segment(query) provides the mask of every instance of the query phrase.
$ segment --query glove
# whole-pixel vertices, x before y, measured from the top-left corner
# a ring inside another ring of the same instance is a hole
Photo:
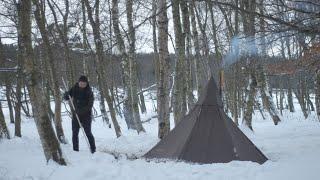
[[[63,96],[64,101],[65,100],[69,100],[69,92],[65,92]]]

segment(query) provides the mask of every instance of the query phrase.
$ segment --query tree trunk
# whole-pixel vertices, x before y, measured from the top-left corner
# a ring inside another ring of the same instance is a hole
[[[53,57],[53,52],[46,27],[46,21],[43,7],[42,2],[39,2],[39,0],[32,0],[32,1],[36,8],[34,12],[35,18],[44,44],[48,59],[49,63],[48,62],[49,66],[50,78],[52,81],[52,87],[54,96],[55,104],[55,121],[55,125],[57,136],[60,142],[66,144],[66,139],[64,135],[62,124],[61,111],[61,107],[62,99],[60,91],[58,75],[56,66],[54,62],[55,62],[54,55]]]
[[[115,35],[116,35],[117,45],[122,57],[122,67],[124,74],[125,101],[124,106],[124,113],[128,127],[128,128],[132,128],[131,123],[133,123],[133,127],[138,133],[145,131],[142,125],[140,117],[138,104],[137,85],[136,63],[134,58],[135,54],[135,32],[133,28],[132,14],[133,12],[132,5],[133,5],[131,0],[126,0],[126,5],[127,21],[129,29],[128,36],[129,43],[130,49],[127,55],[126,49],[123,38],[122,38],[119,25],[119,19],[118,0],[112,0],[112,19],[114,31]]]
[[[212,33],[213,41],[215,52],[215,63],[216,67],[215,68],[219,69],[219,73],[220,72],[221,64],[222,66],[221,58],[221,54],[219,49],[219,45],[217,33],[217,29],[214,17],[215,17],[213,12],[213,8],[211,0],[208,0],[210,1],[206,1],[208,2],[208,6],[210,14],[211,22]]]
[[[121,56],[122,61],[121,66],[123,74],[123,83],[125,96],[124,97],[124,101],[123,110],[126,123],[127,123],[128,129],[135,129],[137,130],[135,125],[132,106],[131,107],[132,102],[130,81],[130,76],[129,61],[127,53],[126,53],[124,41],[121,35],[119,24],[119,23],[118,0],[112,0],[112,17],[114,32],[116,36],[117,46],[120,52],[122,57]]]
[[[7,103],[9,110],[10,123],[14,124],[12,123],[14,123],[14,118],[13,107],[11,98],[12,86],[10,81],[7,76],[5,81],[6,91],[6,95]]]
[[[283,101],[284,99],[284,93],[283,86],[282,77],[279,78],[281,78],[280,81],[281,79],[280,86],[280,114],[283,115],[284,104],[283,106],[284,103]]]
[[[88,47],[90,47],[87,42],[88,42],[87,35],[87,30],[86,26],[87,24],[86,13],[86,9],[85,4],[83,0],[81,0],[82,16],[82,26],[81,28],[83,41],[82,43],[84,51],[86,52],[88,51]],[[86,62],[87,60],[87,53],[84,53],[83,57],[82,58],[82,62],[83,72],[84,74],[88,74],[89,72],[88,67]],[[103,98],[104,100],[104,97]]]
[[[70,57],[70,50],[68,44],[68,28],[69,30],[67,19],[68,21],[69,9],[69,0],[64,0],[65,9],[65,13],[63,15],[61,11],[60,14],[62,14],[63,18],[63,25],[61,28],[61,24],[59,24],[54,6],[51,4],[50,0],[47,0],[49,6],[52,12],[54,19],[55,25],[58,31],[60,39],[63,45],[64,57],[64,58],[66,65],[66,73],[68,81],[67,83],[68,87],[71,87],[75,81],[75,66],[71,60]]]
[[[250,74],[249,81],[248,93],[245,106],[244,118],[247,126],[252,130],[253,130],[252,125],[252,114],[254,111],[254,104],[255,98],[257,81],[256,83],[255,61],[255,57],[256,57],[254,53],[256,49],[255,39],[255,16],[252,14],[255,10],[256,5],[255,0],[250,0],[246,1],[240,1],[240,7],[244,8],[245,9],[252,13],[248,14],[241,12],[242,18],[243,31],[247,37],[249,42],[252,47],[247,51],[246,55],[247,57],[246,62],[247,70],[248,68]]]
[[[174,27],[175,41],[175,52],[176,56],[175,69],[174,83],[173,100],[173,107],[174,121],[176,126],[181,119],[186,113],[186,94],[184,86],[186,85],[185,73],[185,44],[184,37],[182,31],[182,24],[180,18],[180,1],[182,0],[172,0],[172,10]]]
[[[27,85],[32,106],[35,119],[36,125],[40,138],[46,159],[48,161],[51,159],[61,165],[66,165],[59,143],[56,137],[47,112],[45,108],[44,93],[40,83],[40,74],[37,68],[35,68],[34,55],[32,46],[31,29],[31,17],[30,19],[31,11],[31,1],[20,1],[17,5],[19,20],[22,22],[19,22],[21,30],[17,32],[22,34],[17,37],[21,37],[20,41],[22,45],[22,49],[19,49],[24,58],[24,76],[26,79]]]
[[[310,114],[310,111],[314,111],[315,109],[313,103],[310,98],[310,91],[308,82],[312,81],[313,80],[308,80],[307,77],[306,75],[304,81],[306,82],[305,85],[305,90],[306,88],[305,92],[306,96],[305,95],[307,106],[308,111]]]
[[[244,119],[246,126],[253,130],[252,123],[252,116],[254,109],[255,98],[256,92],[256,86],[257,84],[255,75],[255,71],[253,70],[251,70],[249,78],[249,84],[247,90],[248,92],[246,101],[245,105],[247,106],[245,108]]]
[[[186,62],[185,71],[186,71],[185,78],[186,85],[184,85],[187,97],[187,102],[189,111],[191,109],[195,102],[194,96],[193,93],[193,74],[192,72],[193,68],[193,64],[191,60],[192,56],[191,43],[190,21],[190,17],[189,12],[190,11],[189,4],[187,1],[180,1],[181,9],[182,9],[182,13],[183,21],[182,19],[183,25],[183,33],[185,37],[184,39],[185,43],[186,58]]]
[[[143,114],[147,112],[146,109],[146,107],[144,95],[142,92],[139,96],[140,102],[140,107],[141,111]]]
[[[152,0],[152,16],[153,14],[152,21],[152,25],[153,41],[153,45],[154,58],[153,60],[154,64],[155,78],[157,83],[159,80],[159,56],[158,52],[157,35],[157,4],[157,0]]]
[[[194,65],[195,69],[195,79],[197,87],[197,94],[199,98],[202,90],[203,83],[205,78],[204,72],[204,68],[202,68],[201,60],[200,47],[198,34],[196,21],[195,14],[194,4],[191,2],[192,3],[190,8],[192,32],[192,37],[194,48],[195,53],[194,62],[192,62],[196,65]]]
[[[300,78],[302,78],[301,76],[303,75],[299,74],[299,83],[297,87],[297,90],[294,92],[297,98],[300,105],[302,111],[305,118],[306,120],[308,116],[308,113],[306,108],[305,95],[305,91],[304,87],[305,88],[304,84],[305,82]]]
[[[17,83],[15,96],[16,98],[16,102],[14,106],[15,114],[15,136],[19,137],[23,136],[21,134],[21,98],[22,96],[21,91],[23,80],[22,81],[22,77],[23,79],[21,70],[22,66],[22,57],[19,51],[17,56],[18,65],[18,69],[16,81]],[[21,49],[21,45],[19,45],[18,44],[18,49]],[[22,38],[17,38],[20,39]],[[17,43],[19,44],[19,42]]]
[[[0,141],[3,137],[4,138],[10,139],[10,136],[9,131],[6,124],[4,115],[2,109],[1,100],[0,103]],[[3,45],[1,40],[1,36],[0,38],[0,64],[4,64],[5,62],[5,58]],[[7,92],[10,88],[9,89],[7,85],[6,88],[6,95],[7,93]],[[7,97],[8,99],[8,96]]]
[[[88,0],[83,0],[86,6],[89,20],[93,31],[95,45],[96,47],[96,58],[98,66],[97,74],[98,76],[98,85],[102,87],[104,87],[102,92],[100,92],[104,94],[102,94],[106,99],[109,109],[112,121],[114,126],[115,132],[117,137],[121,137],[121,131],[120,127],[116,118],[116,115],[113,103],[112,98],[109,93],[109,87],[105,80],[106,74],[102,65],[103,65],[104,57],[103,45],[101,39],[100,31],[99,10],[99,0],[96,0],[95,4],[96,6],[96,10],[95,17],[96,15],[96,20],[94,20],[93,15],[92,9],[90,5]]]
[[[292,91],[291,78],[289,77],[287,77],[287,81],[288,93],[287,98],[288,96],[288,103],[290,112],[294,112],[295,111],[293,103]]]
[[[234,65],[233,76],[233,81],[232,79],[233,87],[232,95],[233,99],[232,97],[233,102],[232,100],[233,106],[233,113],[234,123],[235,121],[236,125],[239,125],[238,116],[239,116],[238,109],[239,105],[238,107],[238,100],[239,102],[240,98],[238,98],[238,93],[239,95],[238,90],[239,92],[238,88],[239,86],[237,84],[237,68],[239,67],[235,66]]]
[[[316,73],[315,89],[315,101],[316,109],[319,122],[320,120],[320,70],[317,70]]]
[[[21,130],[21,111],[22,101],[21,103],[22,94],[21,89],[23,85],[23,78],[24,78],[22,73],[23,63],[23,57],[21,53],[22,52],[18,50],[21,49],[22,49],[21,38],[21,33],[18,33],[18,43],[17,62],[17,67],[18,67],[16,79],[17,84],[16,89],[15,95],[16,101],[14,106],[15,114],[15,136],[18,137],[22,137]],[[20,24],[18,24],[22,21],[18,18],[20,18],[18,15],[17,26],[17,32],[20,28]]]
[[[111,125],[109,121],[109,118],[108,118],[106,109],[104,99],[102,92],[103,91],[102,87],[99,86],[99,105],[102,117],[103,122],[104,122],[109,126],[107,127],[111,128]]]
[[[267,110],[271,116],[275,125],[276,125],[281,121],[279,117],[278,113],[274,104],[272,98],[269,93],[268,84],[262,65],[259,65],[258,69],[259,73],[258,76],[258,80],[260,91],[260,92],[264,106]]]
[[[4,77],[6,90],[5,92],[7,103],[9,110],[10,119],[10,123],[14,123],[14,117],[12,104],[11,97],[12,86],[8,75],[6,74],[2,77]],[[4,67],[5,67],[5,63],[6,59],[4,51],[4,49],[0,36],[0,64]]]
[[[170,60],[168,48],[168,20],[167,13],[166,0],[159,0],[157,5],[159,15],[158,16],[158,36],[159,58],[159,80],[157,86],[157,96],[158,118],[158,122],[159,127],[158,136],[161,139],[169,133],[170,129],[170,117],[169,119],[170,112],[169,105],[170,99],[169,95],[170,91],[169,82],[170,71],[169,73],[170,65]]]
[[[24,111],[26,116],[28,117],[32,117],[32,115],[30,113],[29,105],[27,95],[27,90],[26,86],[23,87],[24,91],[24,101],[26,106],[25,109],[23,105],[21,106],[23,110]]]
[[[136,126],[136,129],[138,133],[143,132],[145,132],[145,129],[143,128],[140,116],[139,109],[138,85],[137,66],[137,61],[135,55],[135,49],[136,49],[135,45],[136,39],[135,34],[135,30],[133,26],[133,0],[126,0],[126,7],[127,17],[128,31],[129,39],[128,37],[129,45],[129,51],[128,55],[129,65],[129,71],[130,75],[129,82],[130,82],[131,104],[133,112],[134,121]]]
[[[3,137],[4,138],[10,139],[10,135],[9,130],[7,127],[4,116],[2,109],[1,100],[0,103],[0,141]]]
[[[260,41],[261,45],[260,44],[261,50],[261,54],[264,58],[267,54],[266,41],[265,31],[266,29],[266,22],[264,18],[262,17],[260,17],[259,20],[260,33],[261,33],[260,37]],[[265,10],[264,6],[265,8],[264,0],[260,0],[259,4],[257,5],[259,10],[259,12],[262,16],[263,15],[265,14]]]
[[[202,54],[203,54],[201,59],[203,60],[201,62],[203,69],[201,70],[205,72],[205,78],[203,82],[205,84],[212,75],[212,72],[211,67],[209,61],[210,57],[209,56],[209,42],[206,31],[207,19],[207,17],[205,17],[205,21],[204,24],[202,24],[200,15],[196,7],[195,2],[193,2],[194,9],[198,24],[201,34],[201,48]]]

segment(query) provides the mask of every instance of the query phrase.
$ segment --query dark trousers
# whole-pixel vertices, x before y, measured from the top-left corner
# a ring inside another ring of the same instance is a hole
[[[91,131],[91,124],[92,120],[90,119],[86,119],[88,120],[81,121],[82,127],[83,125],[84,130],[89,142],[90,146],[91,152],[95,152],[96,149],[95,142],[93,135]],[[73,148],[75,151],[79,151],[79,139],[78,134],[79,136],[79,131],[80,127],[78,121],[75,119],[73,119],[72,122],[72,130],[73,134],[72,136]]]

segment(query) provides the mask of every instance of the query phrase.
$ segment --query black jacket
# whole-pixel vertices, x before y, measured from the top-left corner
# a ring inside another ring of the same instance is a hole
[[[91,119],[91,115],[94,99],[93,93],[90,86],[89,87],[89,83],[86,88],[81,89],[78,84],[77,82],[71,89],[64,94],[64,98],[65,100],[69,100],[69,95],[72,97],[73,103],[75,107],[76,113],[78,114],[80,121],[92,120]],[[75,121],[75,115],[73,112],[73,118]]]

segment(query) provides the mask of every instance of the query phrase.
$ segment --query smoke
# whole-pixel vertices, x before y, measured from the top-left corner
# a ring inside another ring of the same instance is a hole
[[[225,56],[223,59],[223,66],[226,67],[227,67],[235,63],[241,59],[241,57],[248,56],[252,56],[257,54],[258,53],[258,49],[254,37],[234,36],[236,37],[233,37],[230,43],[230,50]]]

